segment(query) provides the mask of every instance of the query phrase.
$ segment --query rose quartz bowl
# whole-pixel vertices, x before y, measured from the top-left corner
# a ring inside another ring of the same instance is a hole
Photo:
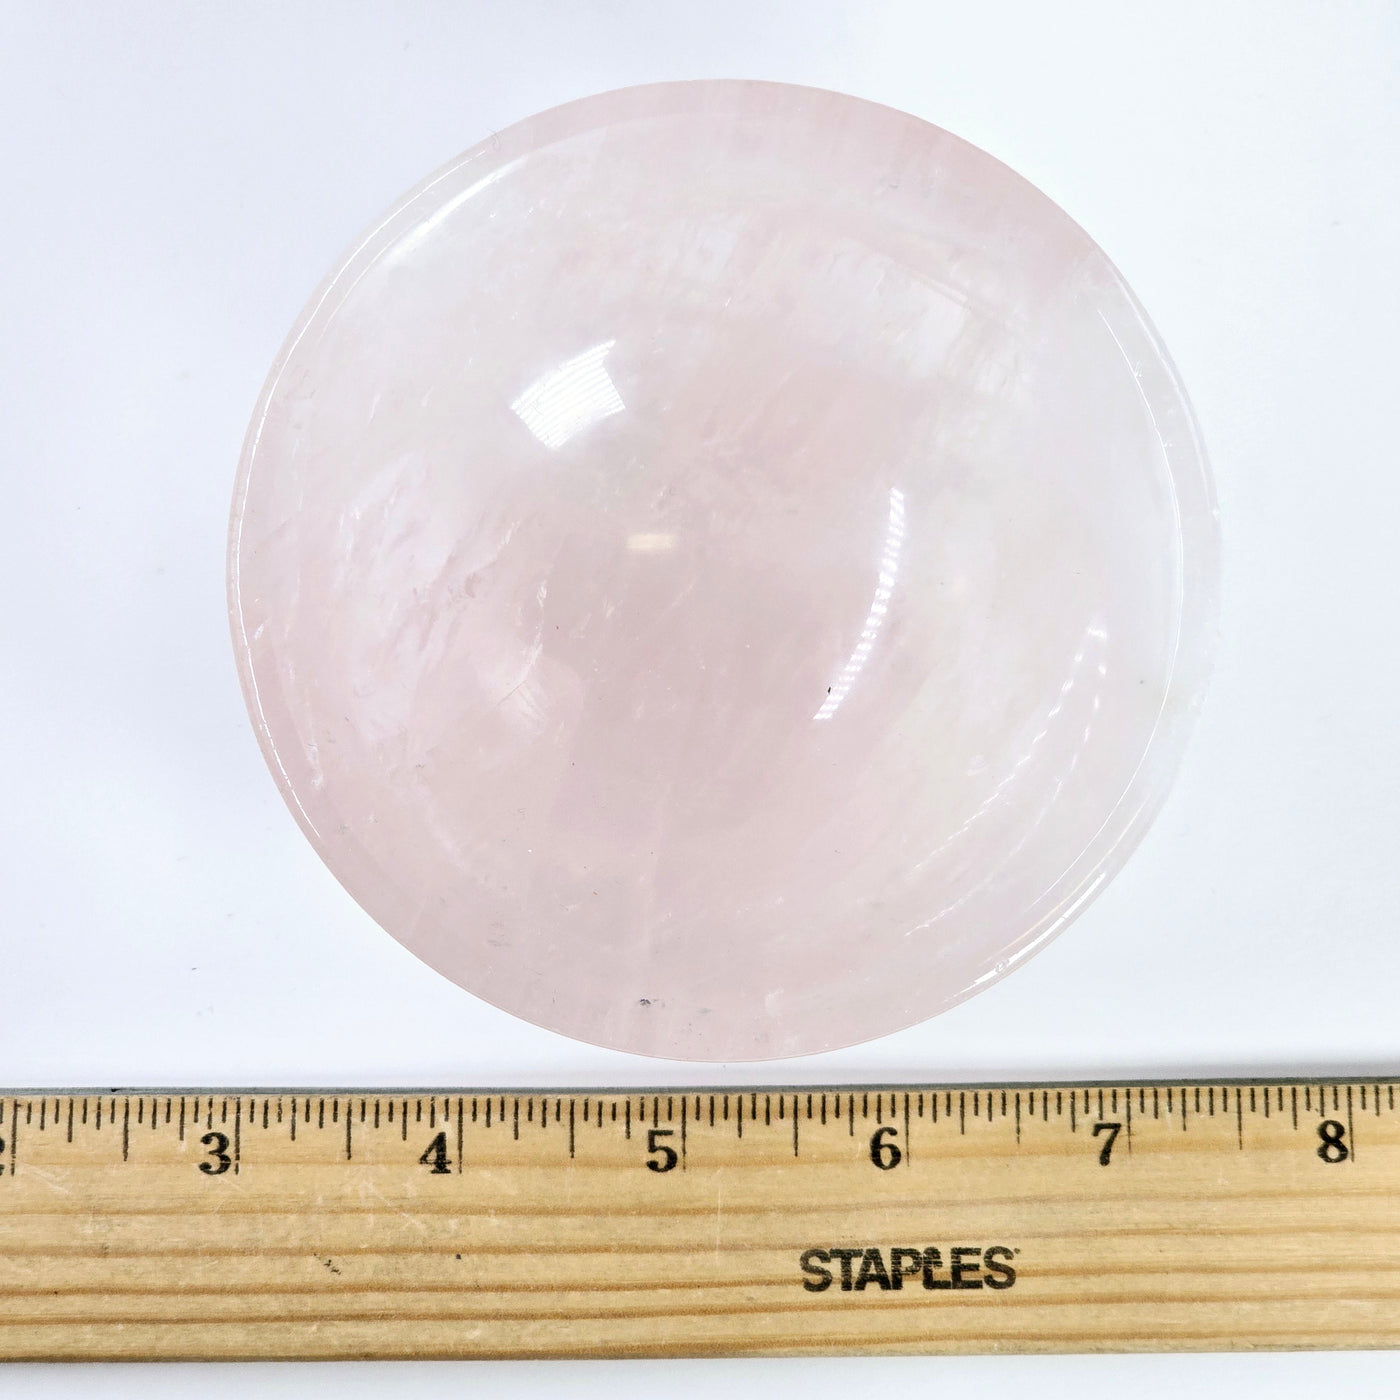
[[[549,111],[490,138],[412,192],[363,237],[310,302],[279,356],[255,413],[238,475],[230,544],[230,603],[241,679],[263,751],[294,814],[333,873],[383,928],[430,965],[497,1006],[572,1037],[647,1054],[730,1061],[824,1051],[911,1025],[989,985],[1059,933],[1125,861],[1165,796],[1202,690],[1216,605],[1217,535],[1209,473],[1187,400],[1147,319],[1107,257],[1046,197],[986,154],[911,116],[836,94],[757,82],[702,82],[627,89]]]

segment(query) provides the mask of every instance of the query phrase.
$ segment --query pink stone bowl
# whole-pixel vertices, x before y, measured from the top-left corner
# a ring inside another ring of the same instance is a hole
[[[262,750],[294,815],[335,876],[390,935],[473,993],[539,1025],[608,1047],[697,1060],[759,1059],[832,1049],[911,1025],[986,987],[1061,932],[1123,863],[1164,799],[1203,689],[1217,603],[1217,526],[1207,462],[1182,388],[1146,316],[1104,253],[1046,197],[988,155],[914,117],[835,93],[747,81],[639,87],[568,104],[490,137],[408,195],[356,243],[302,313],[266,383],[238,470],[229,555],[231,615],[241,679]]]

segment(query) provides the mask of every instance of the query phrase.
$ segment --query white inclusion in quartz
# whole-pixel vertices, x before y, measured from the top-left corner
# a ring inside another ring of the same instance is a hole
[[[569,359],[535,380],[511,404],[512,409],[536,438],[551,449],[558,449],[587,427],[609,416],[624,411],[625,406],[603,363],[616,341],[608,340]]]
[[[889,490],[889,515],[883,552],[880,560],[877,584],[867,616],[858,641],[849,658],[830,689],[824,702],[812,718],[819,721],[829,720],[838,710],[867,662],[884,624],[899,565],[902,546],[906,530],[904,493],[898,487]]]

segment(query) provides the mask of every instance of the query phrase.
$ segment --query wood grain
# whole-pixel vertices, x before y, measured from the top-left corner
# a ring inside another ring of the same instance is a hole
[[[0,1107],[0,1358],[258,1358],[623,1356],[1380,1347],[1400,1344],[1400,1118],[1393,1084],[1372,1081],[865,1088],[577,1094],[363,1092],[5,1094]]]

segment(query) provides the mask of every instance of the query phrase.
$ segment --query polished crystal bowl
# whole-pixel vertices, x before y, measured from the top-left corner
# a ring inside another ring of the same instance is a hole
[[[834,93],[757,82],[694,82],[629,89],[558,107],[493,136],[423,183],[364,235],[309,303],[280,354],[255,413],[238,475],[229,556],[231,611],[242,682],[263,751],[294,814],[334,874],[383,928],[430,965],[499,1008],[588,1042],[656,1055],[733,1061],[823,1051],[911,1025],[987,986],[1062,931],[1127,858],[1165,796],[1202,692],[1217,600],[1217,531],[1209,472],[1188,402],[1150,323],[1108,258],[1057,206],[995,159],[915,117]]]

